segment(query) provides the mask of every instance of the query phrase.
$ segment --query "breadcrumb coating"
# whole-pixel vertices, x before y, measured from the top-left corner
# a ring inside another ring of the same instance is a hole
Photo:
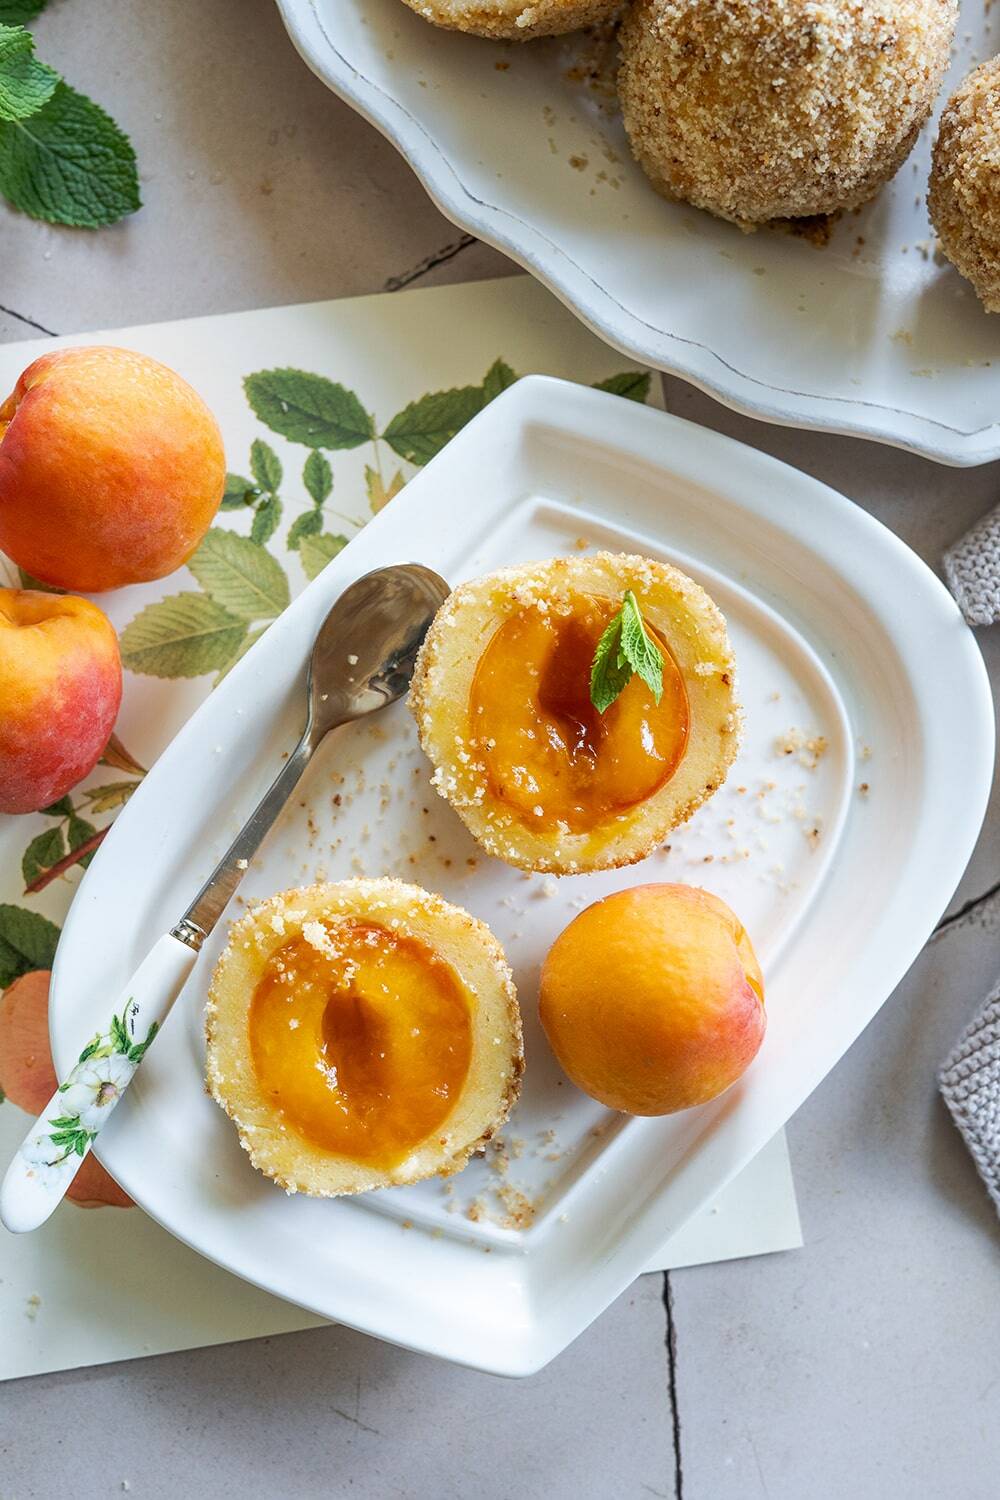
[[[481,0],[473,5],[460,0],[404,0],[416,13],[437,26],[493,39],[522,40],[571,32],[608,21],[619,11],[622,0],[540,0],[526,4],[524,0]]]
[[[928,199],[930,216],[944,254],[971,283],[987,311],[1000,313],[1000,56],[976,67],[951,97],[943,111],[933,153]]]
[[[930,111],[946,66],[957,14],[956,0],[636,0],[622,23],[619,87],[625,125],[637,159],[659,192],[670,198],[688,201],[749,230],[766,221],[826,214],[863,204],[899,169]]]

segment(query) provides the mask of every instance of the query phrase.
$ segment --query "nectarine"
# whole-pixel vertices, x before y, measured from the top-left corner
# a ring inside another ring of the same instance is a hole
[[[79,782],[95,766],[112,732],[122,695],[122,673],[116,633],[106,616],[91,602],[77,597],[3,588],[0,592],[0,813],[27,813],[51,805]]]
[[[93,592],[161,577],[181,565],[197,546],[220,505],[225,479],[224,451],[218,424],[199,395],[176,373],[147,356],[117,347],[59,349],[36,360],[19,378],[11,396],[0,405],[0,548],[37,580],[71,590]]]
[[[563,1071],[583,1090],[611,1108],[637,1115],[662,1115],[707,1102],[728,1088],[748,1067],[763,1040],[765,1019],[762,975],[745,929],[725,903],[704,890],[677,884],[650,884],[614,893],[581,912],[559,936],[547,956],[541,975],[540,1020]]]

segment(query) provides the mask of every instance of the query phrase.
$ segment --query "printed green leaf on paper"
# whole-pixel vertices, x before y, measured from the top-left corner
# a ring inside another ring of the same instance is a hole
[[[231,616],[248,623],[276,617],[289,604],[290,594],[287,576],[278,561],[254,542],[227,529],[213,528],[206,535],[187,566],[211,600]]]
[[[468,386],[429,394],[409,404],[392,419],[382,433],[382,437],[399,456],[413,464],[422,465],[430,461],[461,428],[482,409],[486,401],[482,386]]]
[[[250,405],[260,420],[272,430],[292,441],[311,447],[334,450],[354,448],[373,438],[374,432],[371,418],[353,392],[328,378],[293,368],[280,368],[258,372],[245,378],[244,387]]]
[[[251,471],[258,487],[273,495],[279,490],[283,475],[282,465],[275,451],[263,439],[255,439],[251,445],[250,456]]]
[[[515,382],[518,377],[511,368],[502,358],[498,358],[488,370],[483,382],[484,405],[489,402]]]
[[[650,372],[629,371],[614,375],[600,381],[594,382],[593,388],[621,396],[642,403],[647,402],[651,379]]]
[[[255,630],[250,631],[245,637],[231,658],[219,669],[212,686],[216,688],[219,684],[265,633],[269,627],[269,621]]]
[[[286,545],[291,550],[298,550],[303,538],[318,535],[323,530],[323,518],[322,513],[318,508],[301,513],[294,521],[289,529],[286,539]]]
[[[112,223],[141,207],[135,153],[127,137],[99,106],[61,81],[45,105],[26,120],[0,121],[0,191],[17,209],[47,222],[94,228]]]
[[[34,970],[51,968],[59,936],[59,927],[39,914],[10,904],[0,904],[0,989],[5,988],[23,974]]]
[[[275,495],[270,495],[256,507],[250,533],[250,541],[259,547],[264,547],[279,526],[283,508],[281,500]]]
[[[30,841],[23,855],[21,867],[25,886],[29,886],[46,870],[64,856],[66,849],[62,825],[58,824],[41,832]]]
[[[66,834],[68,849],[70,853],[81,848],[87,841],[94,837],[97,831],[96,827],[85,819],[74,813],[70,818],[67,825]],[[96,848],[81,855],[76,862],[85,869],[90,863],[96,852]]]
[[[123,631],[120,642],[123,664],[132,671],[165,678],[192,677],[218,670],[228,663],[240,646],[246,633],[246,622],[228,611],[207,594],[187,592],[149,604]]]
[[[237,474],[226,473],[225,486],[220,508],[225,511],[241,509],[253,505],[260,497],[260,491],[253,481]]]
[[[88,809],[95,814],[111,811],[124,805],[138,785],[138,782],[119,781],[85,789],[82,795],[88,805]]]
[[[331,494],[333,486],[332,470],[329,462],[319,450],[315,449],[308,454],[303,467],[303,482],[308,493],[317,507],[321,506]]]
[[[66,795],[54,803],[41,810],[45,816],[68,816],[72,814],[74,810],[73,802],[70,796]]]
[[[374,514],[378,514],[404,487],[406,482],[401,471],[397,469],[391,480],[386,484],[381,473],[367,464],[365,470],[365,481],[370,510]]]
[[[303,570],[311,582],[323,569],[347,544],[346,536],[324,533],[319,535],[303,537],[300,544],[299,554]]]

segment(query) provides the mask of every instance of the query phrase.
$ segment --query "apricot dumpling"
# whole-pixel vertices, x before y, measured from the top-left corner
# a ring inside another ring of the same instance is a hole
[[[643,858],[722,784],[738,748],[740,716],[734,693],[735,666],[724,619],[704,589],[674,567],[641,556],[601,553],[505,568],[455,589],[436,616],[420,653],[409,699],[424,750],[434,766],[433,782],[488,853],[523,869],[568,874],[630,864]],[[620,616],[626,596],[631,598],[646,644],[660,664],[654,687],[637,670],[608,705],[595,700],[592,677],[597,649]]]
[[[253,1165],[288,1191],[331,1197],[455,1173],[505,1120],[518,1092],[523,1059],[520,1017],[512,979],[501,948],[484,924],[435,895],[393,879],[357,879],[284,892],[269,899],[235,923],[212,978],[206,1022],[209,1090],[235,1124]]]

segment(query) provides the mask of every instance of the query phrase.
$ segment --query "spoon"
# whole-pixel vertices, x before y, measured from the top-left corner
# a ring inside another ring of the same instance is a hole
[[[373,571],[349,586],[329,611],[314,643],[307,676],[308,710],[301,738],[272,784],[178,923],[157,941],[125,987],[106,1028],[87,1043],[75,1065],[29,1133],[9,1167],[0,1190],[0,1220],[11,1231],[24,1232],[42,1225],[56,1208],[96,1138],[122,1096],[184,984],[208,935],[212,932],[253,857],[322,740],[332,730],[366,716],[397,700],[408,690],[421,641],[450,588],[438,575],[418,564],[404,564]]]

